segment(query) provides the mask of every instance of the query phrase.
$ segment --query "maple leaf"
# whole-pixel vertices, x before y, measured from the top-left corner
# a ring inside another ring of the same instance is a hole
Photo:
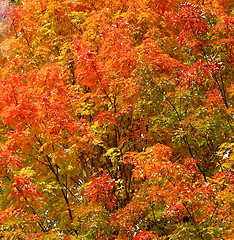
[[[1,238],[8,239],[179,239],[233,239],[233,136],[234,122],[233,45],[233,2],[226,0],[192,1],[126,0],[108,1],[64,0],[35,0],[9,1],[0,1],[0,203]]]

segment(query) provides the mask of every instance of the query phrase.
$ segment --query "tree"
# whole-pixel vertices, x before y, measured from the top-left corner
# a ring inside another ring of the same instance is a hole
[[[1,133],[0,156],[0,231],[3,239],[197,239],[233,239],[233,186],[234,182],[233,167],[233,55],[233,2],[226,0],[194,1],[170,0],[166,1],[152,0],[113,1],[53,0],[21,0],[15,4],[8,1],[1,1],[1,58],[0,87]]]

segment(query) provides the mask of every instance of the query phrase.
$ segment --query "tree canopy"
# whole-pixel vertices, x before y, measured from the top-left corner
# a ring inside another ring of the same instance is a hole
[[[234,3],[230,0],[95,0],[30,0],[12,1],[2,0],[0,4],[0,155],[0,239],[111,239],[115,240],[192,239],[210,240],[234,238],[234,170],[234,119],[234,67]]]

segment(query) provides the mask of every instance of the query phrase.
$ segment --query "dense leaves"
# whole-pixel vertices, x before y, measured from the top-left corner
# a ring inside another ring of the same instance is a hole
[[[0,127],[0,235],[2,239],[129,239],[137,240],[164,239],[233,239],[234,181],[233,163],[234,157],[233,133],[234,95],[233,67],[234,5],[230,0],[191,1],[175,0],[88,1],[78,0],[30,0],[12,1],[2,0],[0,4],[0,65],[0,110],[1,114]]]

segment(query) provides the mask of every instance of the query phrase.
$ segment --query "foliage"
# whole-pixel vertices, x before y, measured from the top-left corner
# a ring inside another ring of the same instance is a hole
[[[192,1],[176,0],[119,0],[113,1],[93,0],[30,0],[12,1],[2,0],[0,4],[0,65],[0,115],[0,238],[5,239],[146,239],[233,239],[234,181],[233,163],[234,157],[233,129],[234,99],[233,62],[234,10],[232,1],[226,0]]]

